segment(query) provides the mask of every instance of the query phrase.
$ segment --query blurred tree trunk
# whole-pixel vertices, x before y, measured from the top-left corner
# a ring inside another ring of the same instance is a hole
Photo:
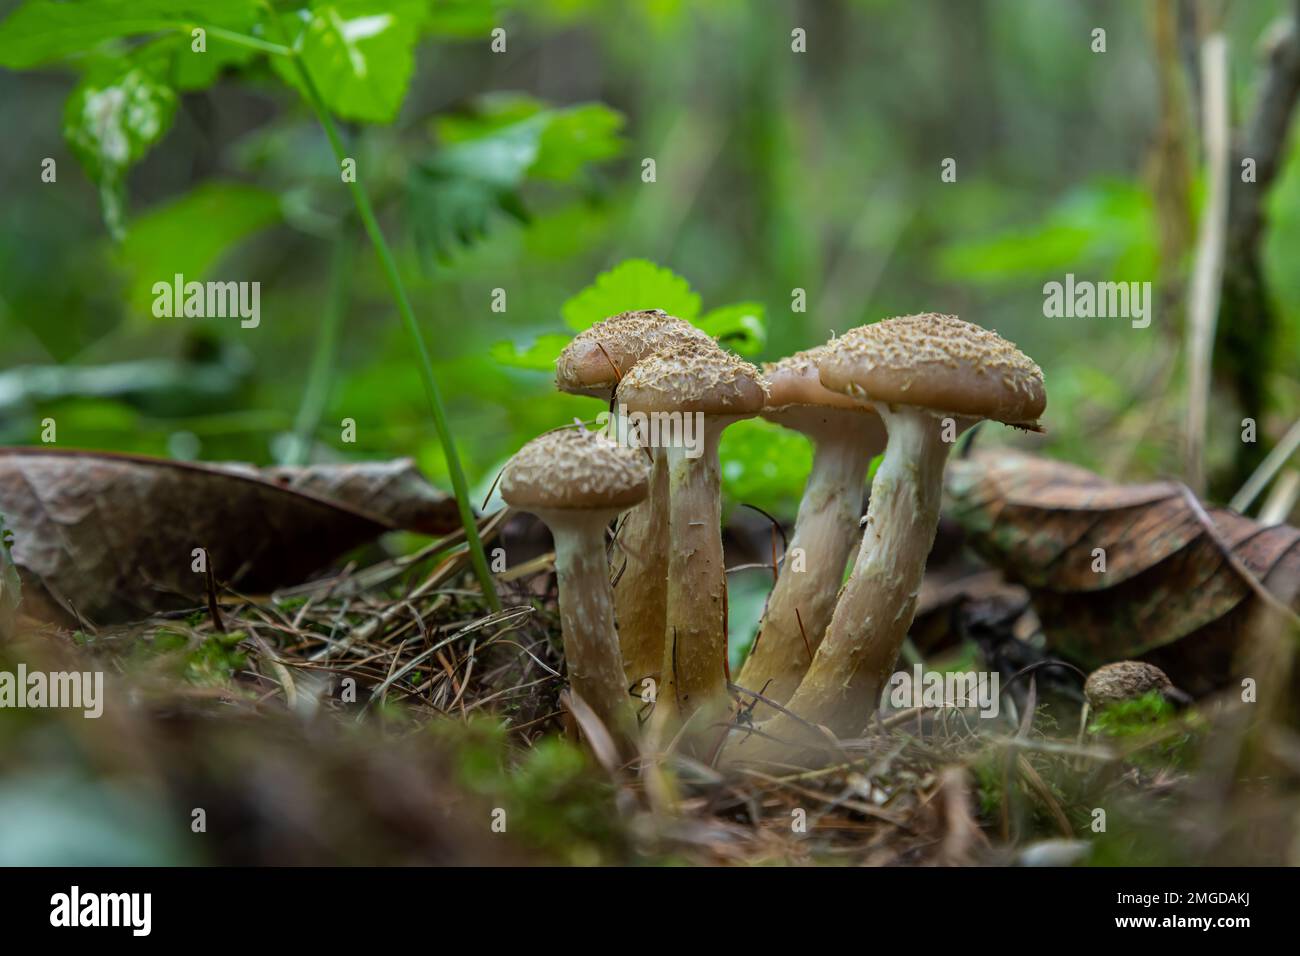
[[[1266,224],[1264,201],[1285,157],[1288,135],[1300,90],[1300,0],[1293,0],[1291,13],[1265,40],[1265,68],[1249,120],[1234,138],[1235,169],[1231,180],[1227,242],[1227,263],[1222,288],[1216,347],[1217,370],[1230,386],[1244,417],[1254,418],[1262,432],[1269,405],[1267,390],[1269,374],[1276,364],[1277,323],[1262,267],[1262,250]],[[1240,486],[1268,452],[1266,442],[1241,443],[1230,472],[1222,476],[1221,484],[1228,492]],[[1247,174],[1246,161],[1254,162],[1253,178]]]
[[[1154,0],[1152,7],[1152,32],[1156,59],[1160,109],[1160,126],[1149,159],[1148,173],[1155,199],[1159,249],[1158,299],[1160,314],[1178,317],[1179,321],[1160,324],[1163,334],[1176,341],[1181,339],[1185,305],[1187,256],[1193,242],[1192,181],[1192,145],[1196,136],[1187,78],[1180,59],[1177,0]]]

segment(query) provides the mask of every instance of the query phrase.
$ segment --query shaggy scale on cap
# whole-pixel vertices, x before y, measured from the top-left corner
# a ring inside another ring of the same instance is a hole
[[[648,483],[648,469],[643,450],[616,444],[597,432],[574,429],[564,429],[544,434],[526,444],[507,464],[501,482],[501,495],[508,504],[526,510],[538,508],[571,509],[631,507],[646,498]]]
[[[557,360],[556,373],[557,388],[564,392],[607,398],[617,385],[620,373],[625,374],[640,361],[651,355],[690,341],[712,344],[714,339],[688,322],[660,310],[638,310],[614,315],[579,333],[563,351]]]
[[[1033,427],[1045,408],[1046,398],[1041,369],[1010,342],[993,332],[948,315],[929,313],[888,319],[856,328],[827,344],[819,362],[821,383],[827,388],[869,401],[915,406],[957,415],[992,419],[1011,424]]]
[[[707,344],[692,342],[652,356],[638,363],[623,378],[617,392],[618,401],[633,412],[676,411],[714,415],[753,415],[762,409],[767,395],[766,383],[756,367],[719,347],[710,340]]]
[[[793,405],[805,405],[852,410],[866,411],[865,406],[842,393],[829,390],[820,382],[818,364],[825,353],[825,346],[818,346],[812,349],[801,351],[772,363],[765,363],[762,368],[763,374],[769,384],[768,410]]]

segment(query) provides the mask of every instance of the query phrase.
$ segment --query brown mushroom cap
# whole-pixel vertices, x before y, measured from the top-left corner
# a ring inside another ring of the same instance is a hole
[[[1162,670],[1154,665],[1139,661],[1121,661],[1100,667],[1089,675],[1085,683],[1084,692],[1090,704],[1095,708],[1102,708],[1108,705],[1139,697],[1151,691],[1157,691],[1163,694],[1173,690],[1172,682]]]
[[[827,389],[820,381],[818,363],[824,355],[826,346],[819,346],[812,349],[801,351],[772,363],[765,363],[762,368],[763,374],[770,387],[765,414],[770,410],[792,405],[803,405],[850,410],[870,413],[870,409],[845,394]]]
[[[645,498],[648,490],[648,467],[642,450],[614,443],[598,432],[575,429],[564,429],[544,434],[526,444],[505,466],[500,487],[503,499],[512,506],[524,509],[621,509],[633,506]]]
[[[713,415],[752,416],[762,409],[767,397],[766,384],[756,366],[717,346],[711,340],[706,343],[690,342],[651,356],[641,361],[625,374],[617,391],[617,400],[632,412],[675,411]]]
[[[821,383],[829,389],[868,401],[920,407],[955,415],[990,419],[1023,426],[1035,426],[1047,403],[1041,369],[1011,343],[995,333],[952,316],[928,313],[894,318],[855,328],[827,344],[819,363]]]
[[[621,377],[640,361],[648,356],[688,341],[697,341],[711,344],[714,340],[706,333],[687,322],[660,310],[637,310],[614,315],[577,334],[556,360],[556,385],[560,391],[608,399]]]

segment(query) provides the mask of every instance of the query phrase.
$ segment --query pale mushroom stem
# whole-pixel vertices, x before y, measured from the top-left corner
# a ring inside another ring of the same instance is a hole
[[[856,539],[861,512],[864,483],[874,436],[856,429],[844,429],[838,434],[814,435],[814,459],[782,568],[768,602],[755,648],[743,666],[737,684],[783,704],[792,695],[811,662],[809,651],[815,652],[832,617],[837,594]]]
[[[551,529],[555,547],[562,632],[569,682],[573,690],[593,709],[616,739],[625,738],[634,723],[626,687],[614,618],[613,599],[605,548],[605,531],[614,513],[596,512],[551,512],[539,514]]]
[[[878,705],[880,692],[892,670],[912,621],[928,554],[938,528],[943,470],[952,445],[942,439],[942,420],[928,411],[897,405],[893,409],[879,408],[889,434],[885,454],[873,481],[866,526],[853,573],[841,593],[829,627],[810,668],[785,707],[807,722],[824,726],[840,737],[852,737],[862,730]],[[782,714],[760,725],[765,733],[785,741],[806,744],[817,741],[808,727]],[[734,752],[742,760],[773,756],[789,749],[756,736]]]
[[[625,556],[626,564],[614,589],[615,611],[626,682],[639,695],[641,682],[648,678],[659,680],[663,658],[668,572],[669,518],[667,459],[661,450],[653,450],[654,462],[650,472],[648,498],[624,514],[618,535],[619,551]]]
[[[699,457],[690,457],[690,448],[672,445],[663,449],[667,465],[670,539],[662,675],[656,703],[684,717],[712,701],[724,700],[727,692],[724,658],[726,653],[726,579],[721,536],[719,441],[723,429],[737,419],[705,415]]]

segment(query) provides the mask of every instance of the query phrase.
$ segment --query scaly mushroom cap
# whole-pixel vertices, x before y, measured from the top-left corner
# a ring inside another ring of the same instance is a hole
[[[563,429],[544,434],[526,444],[506,465],[500,487],[503,499],[510,505],[524,510],[543,509],[621,509],[630,507],[645,499],[648,488],[648,467],[643,450],[614,443],[600,433],[574,429]]]
[[[803,405],[859,411],[872,411],[845,394],[827,389],[820,381],[818,363],[825,355],[826,346],[823,345],[785,357],[773,363],[765,363],[761,369],[770,386],[765,412],[791,405]]]
[[[560,391],[608,399],[621,377],[640,361],[648,356],[690,341],[712,344],[713,338],[688,322],[660,310],[640,310],[617,314],[599,322],[575,336],[557,359],[556,384]]]
[[[1103,666],[1092,672],[1085,681],[1084,692],[1091,706],[1099,709],[1105,706],[1141,696],[1153,690],[1165,694],[1173,689],[1172,683],[1166,674],[1156,666],[1141,661],[1122,661]]]
[[[641,361],[625,374],[617,391],[617,400],[632,412],[675,411],[713,415],[751,416],[760,411],[766,401],[767,388],[758,368],[719,347],[710,340],[706,343],[690,342],[651,356]]]
[[[961,416],[989,419],[1034,428],[1047,403],[1041,369],[1011,343],[995,333],[952,316],[928,313],[888,319],[855,328],[827,344],[819,363],[821,383],[829,389],[867,401],[913,406]]]

